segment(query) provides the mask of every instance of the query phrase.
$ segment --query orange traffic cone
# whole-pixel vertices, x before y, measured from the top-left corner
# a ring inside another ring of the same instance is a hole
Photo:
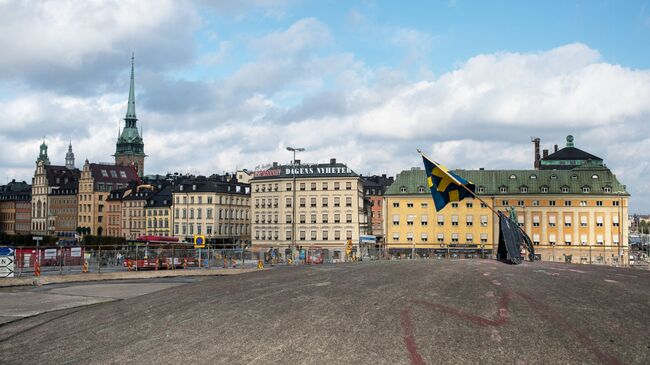
[[[36,277],[40,277],[41,273],[40,263],[37,259],[34,264],[34,273]]]
[[[86,260],[84,260],[82,268],[82,272],[85,273],[89,272],[88,271],[88,261]]]

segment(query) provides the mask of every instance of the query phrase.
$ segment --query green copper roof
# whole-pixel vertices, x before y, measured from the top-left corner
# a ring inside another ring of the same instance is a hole
[[[608,168],[601,166],[583,166],[569,170],[453,170],[456,174],[474,183],[479,194],[484,195],[542,194],[572,194],[599,195],[608,194],[615,195],[619,192],[623,192],[623,195],[629,195],[613,173]],[[400,195],[429,194],[426,182],[426,172],[418,167],[406,170],[397,175],[395,181],[388,189],[385,195]]]
[[[125,118],[126,119],[137,119],[136,114],[135,107],[134,84],[134,55],[132,55],[132,63],[130,83],[129,95],[127,111]]]
[[[121,155],[125,154],[134,155],[144,155],[144,143],[142,138],[139,133],[137,126],[137,119],[135,109],[134,82],[134,58],[132,55],[132,62],[130,84],[127,112],[125,118],[125,126],[118,137],[116,145],[116,155]]]

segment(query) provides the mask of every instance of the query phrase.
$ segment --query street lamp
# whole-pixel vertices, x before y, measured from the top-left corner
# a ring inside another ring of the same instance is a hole
[[[292,204],[292,252],[294,248],[295,250],[296,244],[295,238],[296,236],[296,224],[295,226],[296,218],[296,181],[295,170],[296,152],[301,152],[305,150],[304,148],[286,147],[287,151],[293,152],[292,167],[292,189],[293,193]]]

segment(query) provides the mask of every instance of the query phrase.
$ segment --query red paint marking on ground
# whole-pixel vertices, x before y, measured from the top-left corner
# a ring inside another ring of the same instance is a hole
[[[404,334],[403,333],[404,342],[406,347],[412,364],[417,365],[425,365],[424,361],[417,349],[417,345],[415,341],[414,328],[409,309],[405,309],[400,312],[400,319]]]
[[[537,301],[528,295],[518,292],[517,294],[528,302],[531,307],[544,317],[551,321],[556,325],[563,327],[576,336],[602,363],[606,364],[617,365],[622,364],[619,360],[604,350],[601,349],[595,341],[575,328],[561,318],[549,307]]]
[[[488,319],[465,312],[459,310],[451,307],[433,303],[422,300],[411,300],[412,303],[421,305],[426,308],[448,314],[484,327],[492,326],[497,327],[505,324],[509,315],[508,309],[508,305],[511,299],[512,295],[510,292],[505,292],[502,296],[499,301],[496,316],[497,314],[497,319],[494,320]]]

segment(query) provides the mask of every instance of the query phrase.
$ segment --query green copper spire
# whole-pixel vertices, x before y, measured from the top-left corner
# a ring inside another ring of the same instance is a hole
[[[130,85],[128,103],[127,114],[126,112],[125,120],[128,119],[133,119],[137,120],[135,108],[134,82],[134,54],[132,54],[132,63],[131,72]]]

